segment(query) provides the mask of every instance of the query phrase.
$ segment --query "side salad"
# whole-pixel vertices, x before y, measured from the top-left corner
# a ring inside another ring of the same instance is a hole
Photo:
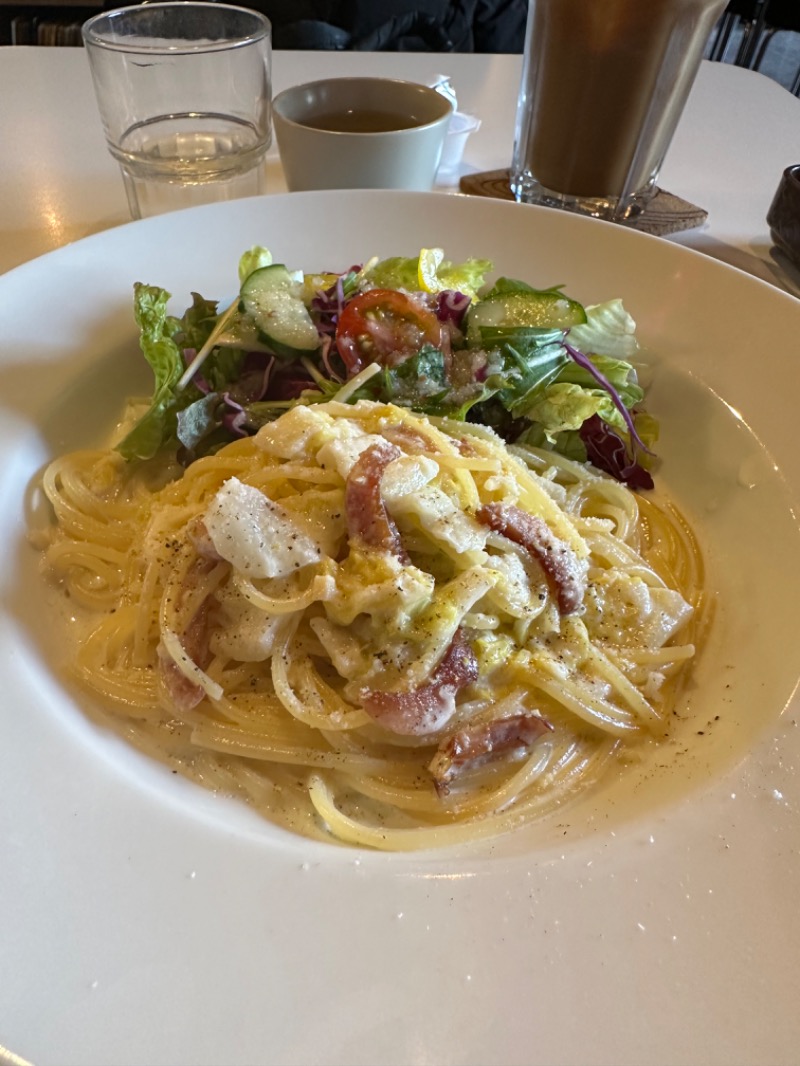
[[[390,402],[426,414],[487,424],[510,443],[522,442],[557,451],[572,459],[590,462],[632,488],[651,488],[652,447],[658,435],[657,423],[641,407],[644,396],[633,362],[638,351],[634,322],[619,299],[588,307],[567,296],[559,285],[541,289],[508,277],[486,282],[494,264],[482,258],[450,263],[441,249],[423,249],[417,257],[376,259],[338,273],[305,273],[274,262],[268,249],[255,245],[240,258],[238,296],[226,309],[194,292],[191,305],[180,318],[168,314],[169,292],[140,282],[134,286],[134,307],[142,351],[156,378],[151,402],[116,447],[127,460],[146,460],[169,451],[184,465],[262,427],[292,406],[337,399]]]

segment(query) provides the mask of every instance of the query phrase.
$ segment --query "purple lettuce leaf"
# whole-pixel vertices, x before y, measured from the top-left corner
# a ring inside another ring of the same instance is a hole
[[[649,472],[638,463],[630,458],[624,441],[599,415],[595,414],[585,421],[578,432],[585,446],[588,461],[632,489],[652,489],[654,485],[653,479]]]

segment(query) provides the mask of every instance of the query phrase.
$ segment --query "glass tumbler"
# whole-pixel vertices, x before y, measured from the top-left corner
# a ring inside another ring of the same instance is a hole
[[[510,184],[518,202],[545,204],[619,222],[634,218],[646,207],[654,191],[658,173],[683,110],[713,27],[725,8],[725,0],[530,0]]]
[[[172,0],[107,11],[88,19],[82,31],[108,147],[120,166],[133,219],[191,206],[266,192],[265,156],[271,140],[271,24],[259,12],[219,3]]]

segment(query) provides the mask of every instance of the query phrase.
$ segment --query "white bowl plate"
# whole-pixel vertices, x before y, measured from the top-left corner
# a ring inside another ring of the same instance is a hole
[[[794,988],[800,933],[798,654],[800,595],[798,355],[800,303],[767,285],[682,247],[622,228],[544,209],[464,197],[371,191],[294,194],[220,204],[139,222],[78,242],[0,277],[0,831],[0,1042],[34,1063],[127,1064],[515,1064],[775,1064],[796,1062],[800,1025]],[[608,783],[548,822],[467,849],[387,856],[317,843],[281,831],[232,800],[205,792],[140,755],[94,723],[88,702],[58,680],[58,642],[26,531],[34,477],[51,455],[100,440],[130,392],[150,389],[130,308],[134,280],[165,286],[181,311],[193,292],[230,299],[240,253],[256,243],[293,268],[342,270],[373,255],[416,254],[421,247],[443,247],[448,258],[490,257],[496,271],[544,287],[560,283],[583,304],[623,297],[654,370],[648,405],[661,422],[659,485],[689,517],[704,550],[716,617],[682,709],[684,723],[655,760]]]

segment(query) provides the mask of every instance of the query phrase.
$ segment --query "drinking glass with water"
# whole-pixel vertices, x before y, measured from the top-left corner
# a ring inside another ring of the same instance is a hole
[[[135,219],[206,203],[260,194],[266,191],[266,153],[271,141],[271,29],[269,21],[256,11],[218,3],[170,0],[104,12],[88,20],[82,28],[100,113],[109,149],[120,165],[131,213]]]

